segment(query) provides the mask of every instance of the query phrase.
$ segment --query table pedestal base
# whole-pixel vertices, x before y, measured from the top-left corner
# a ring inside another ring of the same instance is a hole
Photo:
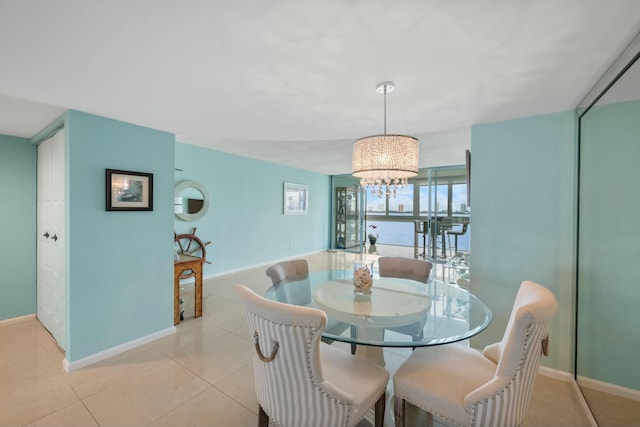
[[[357,345],[356,356],[357,356],[377,364],[382,367],[385,367],[384,353],[382,347],[362,345]],[[367,340],[383,341],[384,335],[384,328],[361,328],[358,329],[358,339]]]

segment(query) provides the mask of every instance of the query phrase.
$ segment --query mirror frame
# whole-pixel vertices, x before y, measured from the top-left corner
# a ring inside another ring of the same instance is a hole
[[[577,108],[579,118],[585,115],[591,107],[593,107],[599,100],[622,76],[637,61],[640,54],[640,33],[638,33],[620,55],[607,70],[604,74],[596,83],[593,87],[581,101]]]
[[[208,192],[204,186],[198,182],[191,180],[182,180],[176,183],[174,191],[174,196],[179,196],[182,191],[188,188],[194,188],[199,191],[200,191],[203,196],[203,205],[199,212],[193,214],[185,213],[175,213],[175,216],[182,220],[187,222],[194,221],[203,217],[207,212],[210,206],[210,196]]]

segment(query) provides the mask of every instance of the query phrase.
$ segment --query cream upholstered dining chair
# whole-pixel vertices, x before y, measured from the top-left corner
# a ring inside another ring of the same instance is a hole
[[[296,259],[278,263],[271,266],[266,270],[266,275],[270,277],[274,286],[276,286],[285,281],[300,281],[308,278],[309,274],[309,269],[308,262],[304,259]]]
[[[425,283],[427,283],[429,278],[430,272],[433,266],[430,262],[415,259],[398,257],[380,257],[378,261],[380,277],[392,277],[409,279]],[[423,332],[427,317],[427,313],[425,313],[423,318],[412,324],[385,329],[411,336],[413,341],[419,341],[423,339]]]
[[[461,426],[474,426],[509,427],[522,425],[532,393],[541,355],[548,353],[548,326],[556,312],[558,305],[553,293],[546,288],[531,281],[525,281],[520,286],[502,341],[488,346],[481,352],[463,345],[455,344],[419,349],[413,352],[394,374],[395,415],[397,427],[403,427],[406,402],[410,402],[430,413]]]
[[[379,257],[378,261],[379,267],[379,273],[381,277],[391,277],[411,279],[420,282],[427,283],[433,264],[429,262],[425,261],[408,258],[398,257]]]
[[[343,350],[321,343],[320,339],[328,318],[323,311],[315,308],[295,306],[265,299],[243,285],[237,285],[236,292],[245,309],[250,332],[253,339],[255,351],[253,361],[256,392],[259,408],[258,427],[267,427],[270,420],[274,425],[291,427],[308,426],[328,427],[356,425],[364,416],[367,410],[375,405],[375,427],[383,427],[386,391],[389,375],[382,367],[357,357],[353,357]]]
[[[295,259],[281,262],[268,267],[265,274],[270,277],[276,294],[279,295],[279,301],[291,303],[297,305],[305,305],[314,307],[312,299],[311,285],[309,281],[309,268],[307,260],[303,259]],[[326,331],[335,335],[341,335],[346,329],[350,327],[348,324],[334,320],[328,320]],[[356,354],[356,345],[351,343],[351,354]],[[323,337],[322,339],[326,344],[331,344],[333,340]],[[291,286],[280,286],[289,282],[301,282]],[[351,335],[355,334],[355,329],[351,326]]]

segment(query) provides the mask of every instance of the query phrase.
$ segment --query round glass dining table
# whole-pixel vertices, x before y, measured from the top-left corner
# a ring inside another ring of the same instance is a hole
[[[268,289],[264,297],[272,300],[302,306],[321,308],[327,315],[328,321],[323,338],[358,345],[358,355],[384,365],[381,347],[422,347],[447,344],[465,340],[483,331],[491,321],[491,311],[485,303],[466,288],[432,279],[425,283],[406,279],[373,277],[373,285],[369,294],[356,292],[353,282],[353,270],[329,270],[310,273],[306,279],[281,283]]]

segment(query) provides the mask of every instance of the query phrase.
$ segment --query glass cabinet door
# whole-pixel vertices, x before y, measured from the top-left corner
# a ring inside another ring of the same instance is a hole
[[[359,242],[359,234],[358,193],[357,187],[338,187],[336,190],[336,196],[335,215],[336,219],[335,224],[335,249],[348,249],[358,246]]]

